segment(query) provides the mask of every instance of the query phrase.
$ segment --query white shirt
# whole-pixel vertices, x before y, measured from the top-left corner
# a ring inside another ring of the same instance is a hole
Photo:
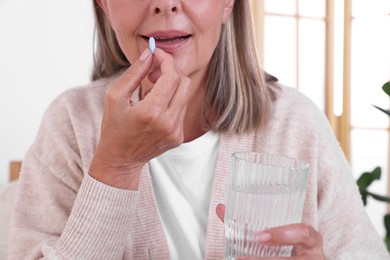
[[[208,215],[211,193],[219,146],[219,135],[210,131],[202,136],[188,143],[185,143],[174,149],[170,150],[149,162],[149,165],[152,178],[153,187],[160,217],[167,240],[171,259],[204,259],[205,249],[205,237]]]

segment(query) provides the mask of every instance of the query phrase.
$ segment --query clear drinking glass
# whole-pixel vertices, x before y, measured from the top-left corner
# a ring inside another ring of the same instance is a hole
[[[225,247],[225,259],[235,259],[240,256],[256,256],[260,257],[281,256],[291,256],[292,246],[266,246],[259,243],[258,238],[260,232],[267,228],[301,222],[303,207],[305,196],[309,164],[305,161],[301,161],[278,155],[257,153],[253,152],[234,153],[232,156],[227,201],[224,221],[225,225],[226,244]]]

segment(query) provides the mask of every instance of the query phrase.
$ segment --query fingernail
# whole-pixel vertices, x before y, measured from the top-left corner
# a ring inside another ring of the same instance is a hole
[[[260,242],[269,242],[267,241],[271,240],[271,234],[266,232],[262,232],[261,234],[260,232],[259,238]]]
[[[145,49],[143,53],[141,55],[139,59],[142,61],[144,61],[149,57],[150,53],[149,49]]]

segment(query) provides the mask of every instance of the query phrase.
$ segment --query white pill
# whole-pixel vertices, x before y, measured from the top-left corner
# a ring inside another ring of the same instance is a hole
[[[153,56],[155,51],[156,45],[154,37],[150,37],[149,40],[149,45],[150,51],[152,52]]]

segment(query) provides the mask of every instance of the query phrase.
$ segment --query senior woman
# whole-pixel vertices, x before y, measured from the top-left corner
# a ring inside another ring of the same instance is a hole
[[[259,233],[259,243],[295,245],[293,259],[383,259],[388,257],[383,245],[365,213],[347,163],[324,117],[310,101],[294,90],[278,85],[275,78],[264,74],[258,67],[252,33],[249,0],[96,0],[97,44],[93,81],[89,86],[72,89],[64,93],[51,104],[46,113],[36,140],[26,155],[21,175],[11,232],[10,259],[222,259],[224,254],[223,204],[226,198],[228,167],[231,153],[235,151],[250,150],[282,154],[308,160],[311,166],[302,224],[278,227]],[[149,37],[155,37],[157,47],[154,56],[147,47]]]

